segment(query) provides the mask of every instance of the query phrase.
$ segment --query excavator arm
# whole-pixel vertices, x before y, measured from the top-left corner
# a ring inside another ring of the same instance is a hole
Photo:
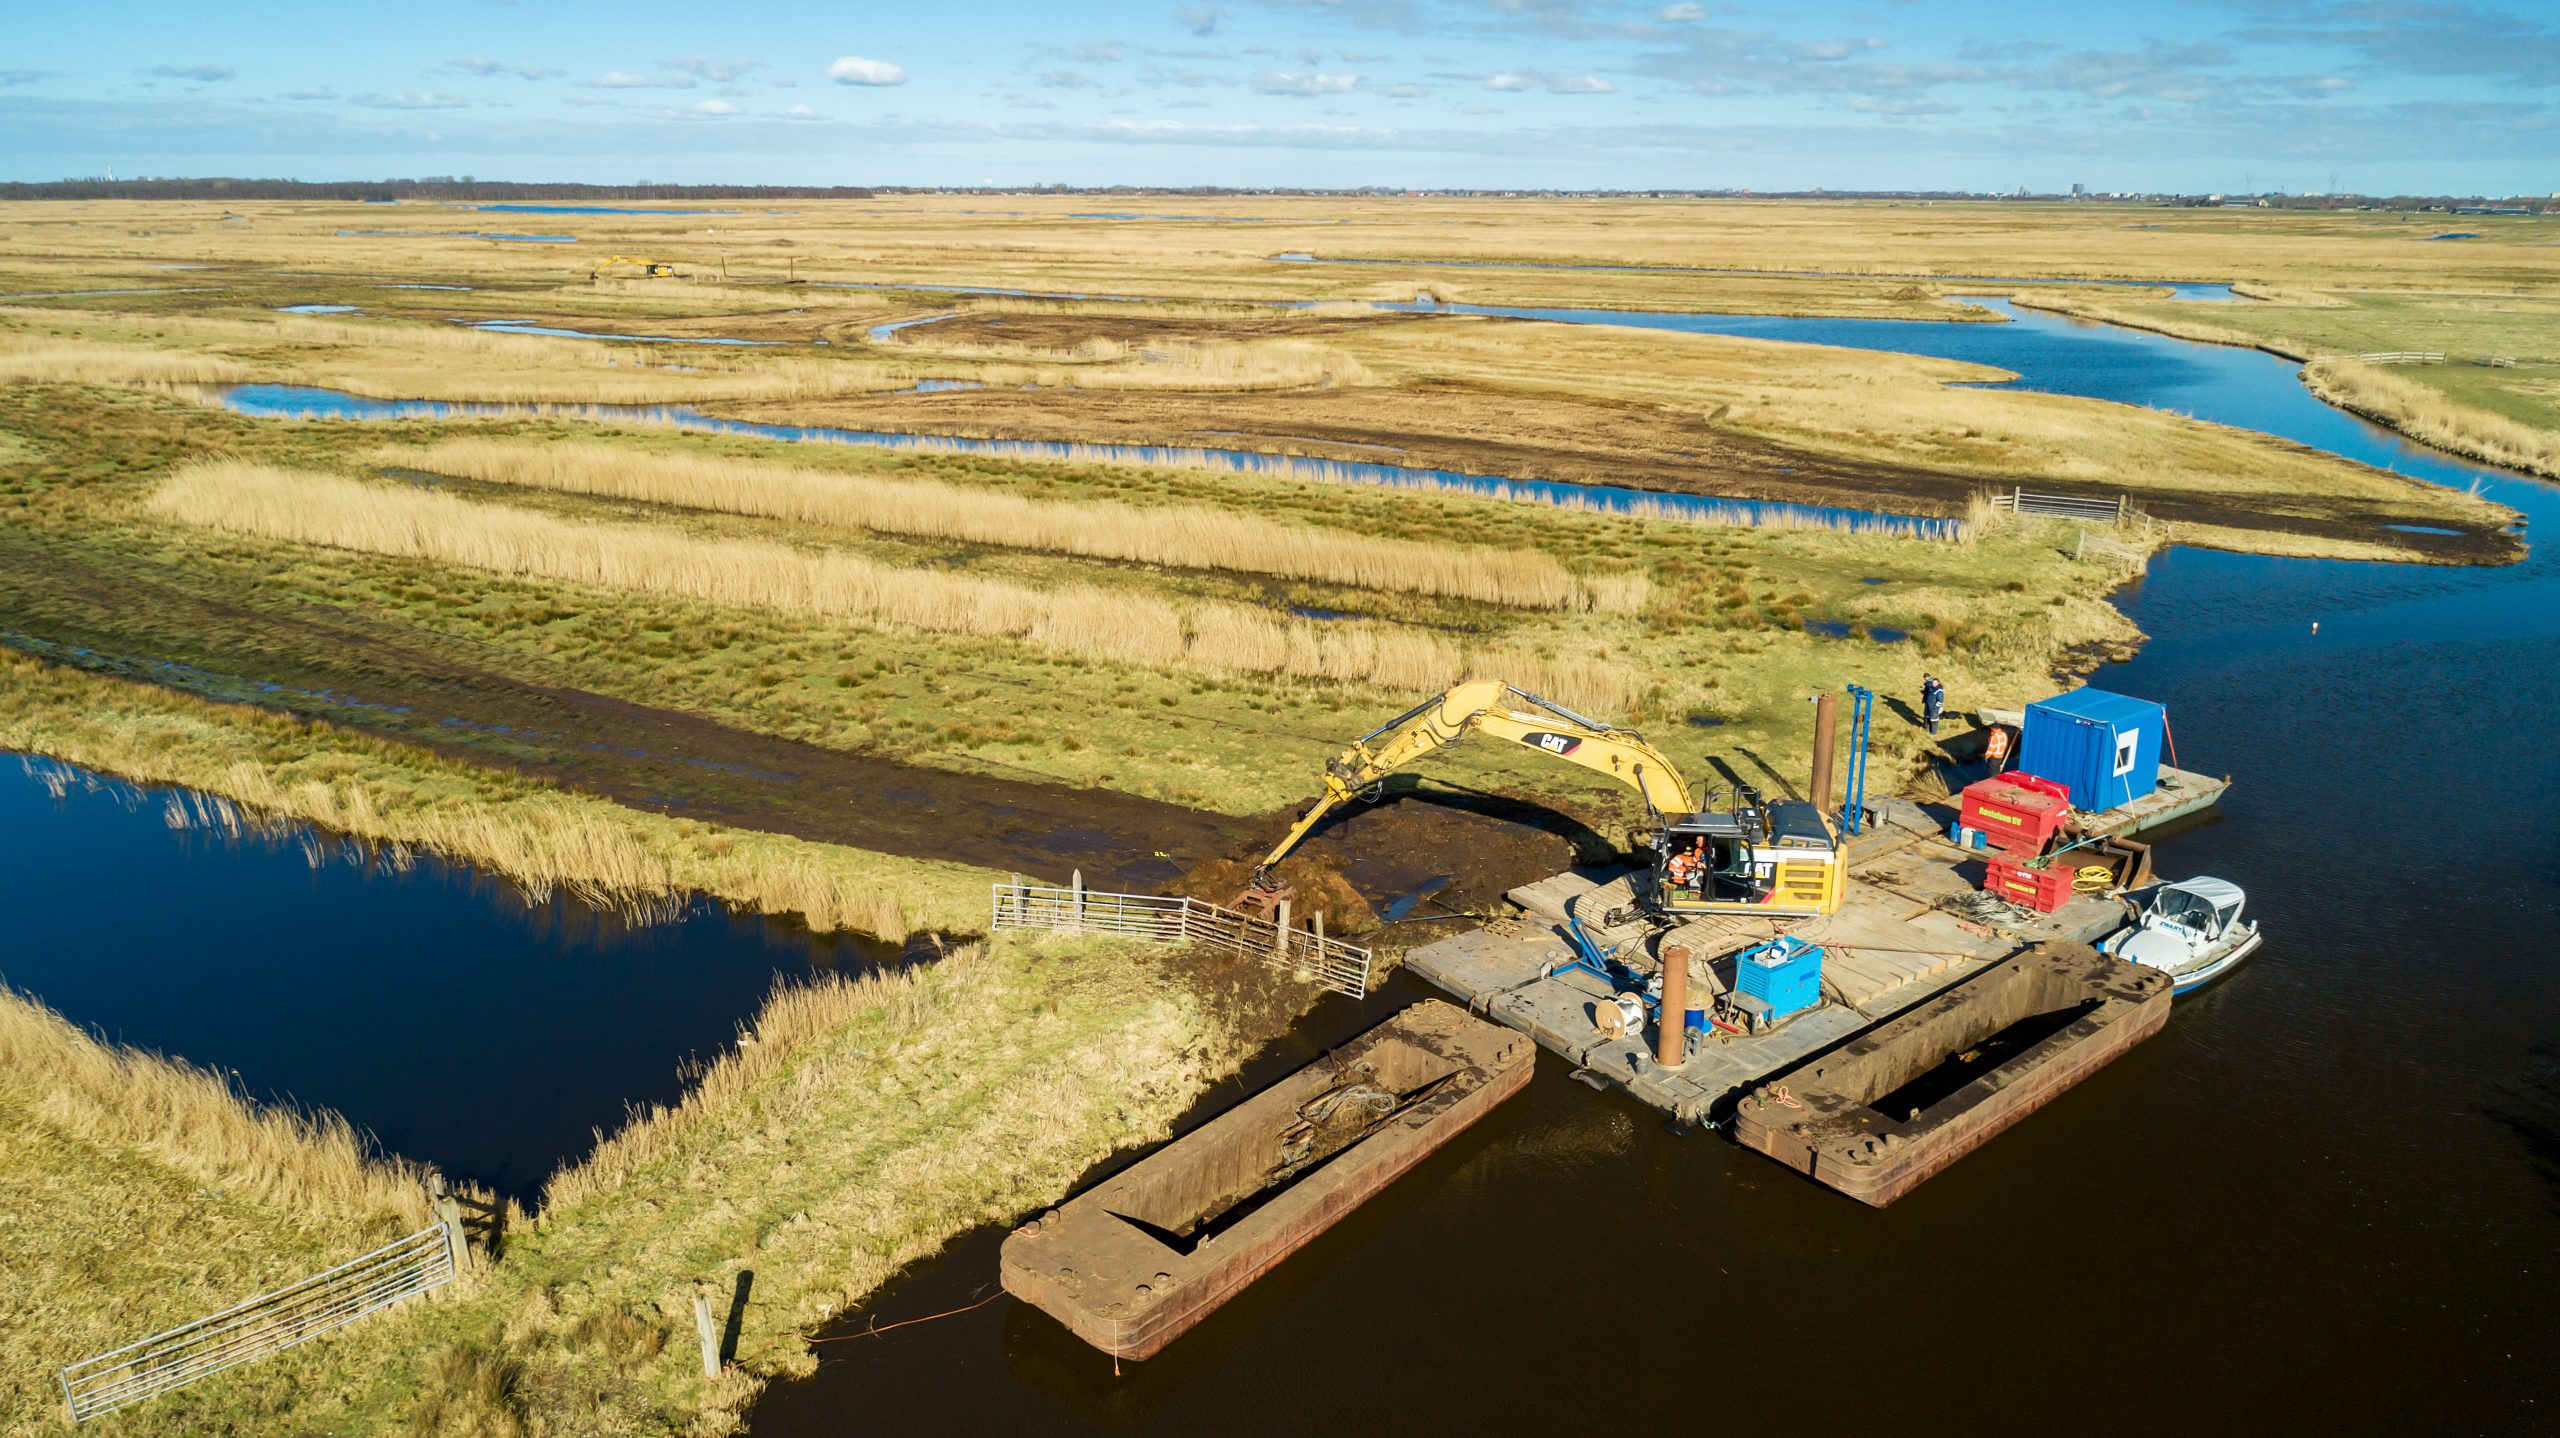
[[[1587,718],[1497,679],[1463,683],[1427,701],[1356,742],[1327,764],[1324,793],[1257,867],[1252,895],[1270,891],[1270,871],[1329,814],[1390,774],[1474,733],[1483,733],[1607,775],[1635,788],[1657,815],[1676,816],[1693,812],[1688,788],[1674,766],[1639,736]]]

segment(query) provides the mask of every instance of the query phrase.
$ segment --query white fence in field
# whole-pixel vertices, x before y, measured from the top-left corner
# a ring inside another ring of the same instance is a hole
[[[327,1272],[111,1351],[64,1366],[60,1371],[61,1386],[74,1423],[143,1401],[208,1376],[289,1348],[450,1281],[464,1262],[459,1219],[450,1217]]]
[[[1371,950],[1324,936],[1320,926],[1305,931],[1191,898],[1105,892],[1013,882],[993,885],[991,929],[1120,935],[1163,943],[1196,944],[1260,961],[1356,999],[1365,997],[1371,973]]]
[[[2024,516],[2056,517],[2093,522],[2119,523],[2142,518],[2141,512],[2130,505],[2128,496],[2120,496],[2112,501],[2094,497],[2039,494],[2017,488],[2008,492],[1994,494],[1990,499],[1994,507]]]

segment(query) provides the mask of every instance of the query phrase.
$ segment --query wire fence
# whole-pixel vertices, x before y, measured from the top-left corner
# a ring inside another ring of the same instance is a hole
[[[439,1223],[314,1277],[109,1352],[64,1366],[60,1371],[61,1386],[74,1423],[149,1399],[223,1370],[279,1352],[450,1281],[457,1271],[458,1224]]]
[[[1014,882],[993,885],[991,929],[1122,935],[1155,942],[1196,944],[1264,962],[1356,999],[1365,997],[1371,973],[1371,951],[1309,930],[1301,930],[1192,898],[1103,892]]]

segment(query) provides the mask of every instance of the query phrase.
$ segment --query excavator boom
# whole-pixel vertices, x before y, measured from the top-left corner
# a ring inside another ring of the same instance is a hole
[[[1417,706],[1354,743],[1326,765],[1324,792],[1261,862],[1238,906],[1250,912],[1283,908],[1289,892],[1272,871],[1333,811],[1395,772],[1475,733],[1486,734],[1617,779],[1638,791],[1652,812],[1651,874],[1639,897],[1645,908],[1664,918],[1736,913],[1770,916],[1829,914],[1839,906],[1844,866],[1837,833],[1814,805],[1798,801],[1764,804],[1753,790],[1739,789],[1731,813],[1697,813],[1689,789],[1673,764],[1638,735],[1582,716],[1499,680],[1463,683]]]
[[[1257,885],[1327,814],[1394,772],[1474,733],[1484,733],[1613,777],[1637,790],[1657,816],[1684,816],[1692,811],[1689,789],[1673,765],[1640,736],[1582,716],[1541,697],[1497,680],[1465,682],[1427,701],[1355,742],[1327,765],[1325,793],[1263,860],[1257,871]]]

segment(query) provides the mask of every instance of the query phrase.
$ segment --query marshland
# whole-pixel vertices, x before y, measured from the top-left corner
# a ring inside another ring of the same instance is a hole
[[[522,1145],[514,1165],[384,1142],[402,1117],[114,998],[0,959],[0,1184],[15,1297],[0,1315],[0,1413],[15,1432],[56,1425],[55,1366],[313,1272],[419,1225],[421,1165],[438,1166],[498,1214],[494,1262],[444,1294],[98,1424],[109,1431],[723,1432],[754,1418],[753,1431],[826,1431],[821,1405],[994,1423],[1215,1424],[1199,1397],[1254,1361],[1206,1336],[1115,1398],[995,1308],[879,1340],[806,1342],[970,1303],[987,1235],[1221,1103],[1240,1067],[1359,1026],[1311,990],[1140,949],[984,935],[988,886],[1012,874],[1157,890],[1232,871],[1308,800],[1341,746],[1456,678],[1493,674],[1645,734],[1693,774],[1784,791],[1807,767],[1806,695],[1853,680],[1899,699],[1935,673],[1958,702],[2012,704],[2088,674],[2181,704],[2179,735],[2268,797],[2194,840],[2227,866],[2377,797],[2345,776],[2402,721],[2357,697],[2365,673],[2438,701],[2548,658],[2551,577],[2520,516],[2548,522],[2560,293],[2560,248],[2524,224],[2448,249],[2390,214],[2145,210],[2140,229],[2049,205],[1230,197],[1238,225],[1091,219],[1089,199],[893,196],[696,219],[668,209],[559,217],[573,244],[491,242],[430,205],[25,203],[0,208],[0,745],[160,804],[225,806],[177,864],[356,864],[386,889],[471,873],[494,933],[574,912],[601,933],[686,911],[808,954],[686,1003],[712,1033],[616,1053],[630,1087],[574,1147]],[[1749,1172],[1630,1195],[1625,1165],[1721,1166],[1543,1078],[1531,1111],[1448,1155],[1300,1287],[1239,1305],[1238,1319],[1308,1372],[1343,1365],[1320,1310],[1393,1304],[1390,1277],[1434,1225],[1488,1242],[1529,1194],[1632,1227],[1696,1203],[1851,1263],[1917,1262]],[[1603,781],[1508,752],[1461,748],[1304,861],[1335,928],[1396,948],[1381,875],[1466,868],[1465,907],[1613,842],[1635,804]],[[2128,1115],[2164,1101],[2215,1147],[2317,1166],[2287,1120],[2135,1065],[1948,1182],[1980,1220],[2050,1234],[2026,1198],[2121,1203],[2177,1155],[2118,1141]],[[2514,1013],[2469,1060],[2428,1025],[2401,1036],[2474,1114],[2451,1140],[2480,1176],[2454,1226],[2547,1254],[2551,1109],[2545,990],[2479,970]],[[2371,1076],[2333,1074],[2362,1011],[2269,968],[2182,1031],[2216,1079],[2301,1096],[2324,1083],[2397,1113]],[[2017,487],[2125,501],[2142,568],[2074,559],[2078,529],[1992,505]],[[243,384],[452,404],[446,417],[269,419],[225,402]],[[2355,908],[2334,963],[2388,993],[2405,910]],[[673,406],[751,427],[920,437],[904,449],[706,431],[586,406]],[[1933,783],[1928,737],[1889,703],[1875,732],[1879,787]],[[699,1375],[691,1299],[748,1292],[729,1373]],[[2255,873],[2307,931],[2338,881],[2292,850]],[[955,1398],[893,1344],[933,1336],[996,1375]],[[1625,511],[1575,502],[1575,485],[1732,503],[1728,511]],[[2306,1035],[2315,1084],[2245,1039],[2274,1009]],[[2309,1179],[2235,1161],[2233,1187],[2278,1212]],[[12,808],[37,872],[45,825],[77,823],[78,795]],[[1517,494],[1377,481],[1357,465],[1516,481]],[[2287,753],[2278,721],[2296,687],[2336,701]],[[2501,1277],[2473,1290],[2504,1325],[2549,1300]],[[1339,474],[1204,466],[1202,449],[1343,466]],[[614,941],[596,940],[593,1025],[615,1023]],[[596,277],[614,253],[672,262],[670,279]],[[2510,908],[2546,920],[2550,877],[2516,874]],[[2317,1243],[2382,1218],[2350,1196]],[[2531,777],[2548,758],[2501,740],[2493,762]],[[2406,1135],[2364,1131],[2366,1156],[2405,1158]],[[2170,282],[2232,285],[2228,303],[2182,299]],[[2333,654],[2289,647],[2325,615]],[[2531,1377],[2496,1373],[2480,1412]]]

